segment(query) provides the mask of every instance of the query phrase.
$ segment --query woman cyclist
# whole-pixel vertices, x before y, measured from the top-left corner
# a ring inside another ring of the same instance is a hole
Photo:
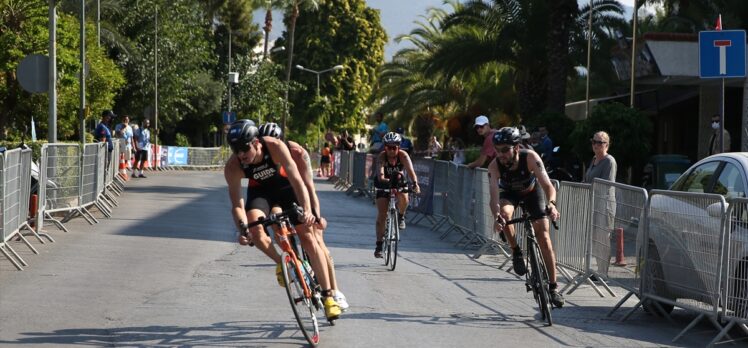
[[[238,120],[231,125],[228,135],[228,141],[233,153],[225,164],[224,174],[228,187],[233,218],[240,232],[239,243],[243,245],[255,245],[277,264],[276,276],[279,272],[281,259],[261,225],[248,229],[247,224],[265,218],[273,207],[278,207],[286,211],[296,204],[303,208],[303,215],[292,217],[291,221],[309,258],[313,269],[323,290],[325,312],[328,320],[337,319],[341,312],[339,305],[333,300],[328,273],[327,259],[319,249],[316,238],[309,227],[315,219],[307,190],[298,169],[287,147],[281,140],[265,136],[260,136],[253,122],[249,120]],[[246,206],[241,190],[241,180],[248,177],[247,200]],[[282,287],[283,281],[279,279]]]
[[[388,132],[383,138],[384,150],[377,156],[377,177],[376,184],[377,188],[385,189],[405,183],[402,173],[404,168],[413,183],[413,191],[418,194],[420,190],[410,157],[406,152],[400,149],[401,136],[394,132]],[[382,250],[389,196],[389,192],[385,191],[377,191],[376,198],[376,203],[378,211],[376,225],[376,246],[374,254],[375,258],[383,258]],[[405,193],[397,193],[397,205],[399,212],[398,217],[400,230],[405,229],[405,214],[408,204],[408,195]]]
[[[287,140],[285,142],[304,182],[309,195],[313,215],[318,216],[319,220],[312,227],[319,246],[327,259],[330,282],[333,293],[333,297],[344,312],[349,306],[345,296],[339,289],[336,281],[333,260],[323,238],[323,232],[327,225],[326,220],[321,216],[320,203],[316,191],[313,178],[313,173],[310,156],[307,151],[299,144],[295,142]],[[260,135],[281,139],[282,129],[275,123],[269,122],[261,125],[258,129]],[[273,212],[280,212],[279,208],[278,210]]]

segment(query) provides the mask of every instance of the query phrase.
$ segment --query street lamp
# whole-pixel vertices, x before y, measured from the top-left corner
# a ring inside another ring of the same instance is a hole
[[[317,81],[316,90],[316,95],[319,99],[320,93],[320,75],[321,75],[327,72],[343,70],[344,66],[342,65],[337,65],[327,69],[318,71],[312,69],[306,68],[300,65],[296,65],[295,67],[300,70],[312,73],[316,75],[316,83]],[[320,138],[321,132],[320,126],[318,124],[318,148],[321,148],[321,142]]]

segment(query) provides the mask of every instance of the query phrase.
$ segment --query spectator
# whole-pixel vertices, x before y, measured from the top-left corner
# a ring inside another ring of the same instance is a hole
[[[333,148],[337,148],[338,144],[338,139],[337,139],[332,131],[333,130],[328,129],[324,137],[328,144],[331,144],[331,151]]]
[[[714,129],[710,139],[709,146],[709,155],[711,155],[730,151],[731,144],[731,140],[729,132],[725,128],[723,131],[724,151],[722,151],[721,140],[719,134],[721,127],[720,125],[721,117],[719,114],[714,114],[711,119],[711,128]]]
[[[432,136],[430,140],[429,147],[428,152],[429,150],[429,156],[435,159],[437,159],[443,147],[442,146],[439,142],[436,136]]]
[[[150,132],[148,128],[150,127],[150,120],[144,119],[141,126],[134,134],[134,143],[136,152],[135,159],[136,164],[131,177],[147,178],[143,173],[143,169],[148,158],[148,152],[150,148]],[[140,172],[136,175],[136,169]]]
[[[531,135],[526,129],[524,125],[520,125],[516,128],[519,130],[520,136],[520,148],[523,149],[527,149],[531,150],[534,148],[531,144]]]
[[[609,134],[603,131],[600,131],[595,133],[590,141],[594,154],[594,156],[585,175],[584,182],[587,183],[592,183],[595,178],[600,178],[611,181],[615,181],[617,170],[617,164],[613,156],[608,153],[610,142]]]
[[[341,150],[350,151],[354,150],[355,149],[354,140],[347,130],[345,130],[341,133],[339,142],[340,148]]]
[[[380,112],[375,113],[376,124],[372,131],[372,142],[370,152],[378,154],[382,151],[382,139],[385,134],[389,132],[389,128],[387,124],[383,121],[384,115]]]
[[[535,131],[531,133],[530,145],[531,147],[536,153],[541,154],[543,150],[542,144],[540,140],[541,136],[540,132],[536,131]]]
[[[107,142],[108,150],[110,153],[113,149],[112,134],[110,130],[111,123],[116,116],[111,110],[106,110],[102,112],[101,119],[96,128],[94,132],[95,139],[100,142]]]
[[[452,162],[458,165],[465,164],[464,148],[464,144],[460,138],[453,138],[449,144],[449,149],[453,154],[452,158]]]
[[[402,127],[398,127],[397,129],[396,127],[396,132],[401,135],[402,140],[401,141],[400,149],[405,151],[410,155],[412,154],[413,146],[412,141],[404,135],[404,130]]]
[[[548,135],[547,126],[539,126],[539,130],[541,138],[540,139],[542,146],[542,153],[538,153],[542,156],[541,157],[545,163],[549,163],[552,159],[553,155],[553,143]]]
[[[128,115],[124,115],[122,122],[115,127],[115,133],[117,136],[117,138],[124,139],[123,141],[120,141],[120,150],[124,157],[125,162],[128,169],[132,169],[131,165],[133,146],[133,130],[129,123],[130,119]]]
[[[496,157],[496,153],[492,139],[496,130],[491,128],[488,117],[481,115],[475,118],[474,127],[478,134],[484,137],[483,145],[481,149],[480,156],[474,161],[466,165],[470,168],[483,167]]]
[[[329,145],[329,143],[325,142],[321,151],[320,167],[321,169],[321,176],[327,177],[331,176],[330,175],[331,151]]]

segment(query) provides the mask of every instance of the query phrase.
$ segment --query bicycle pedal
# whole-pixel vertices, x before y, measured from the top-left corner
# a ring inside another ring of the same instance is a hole
[[[529,284],[525,283],[526,288],[526,292],[528,292],[532,291],[532,287]]]

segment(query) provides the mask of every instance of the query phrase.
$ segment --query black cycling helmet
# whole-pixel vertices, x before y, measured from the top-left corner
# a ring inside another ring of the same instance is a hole
[[[231,125],[227,137],[230,148],[235,153],[240,151],[245,152],[248,150],[249,143],[258,136],[258,130],[253,121],[245,119],[235,121]]]
[[[493,144],[496,145],[504,144],[509,145],[515,145],[519,143],[521,138],[520,132],[517,128],[511,127],[503,127],[494,133],[493,138]]]
[[[281,137],[282,131],[279,125],[275,123],[271,122],[269,122],[262,125],[258,128],[259,134],[262,136],[268,136],[280,139]]]

